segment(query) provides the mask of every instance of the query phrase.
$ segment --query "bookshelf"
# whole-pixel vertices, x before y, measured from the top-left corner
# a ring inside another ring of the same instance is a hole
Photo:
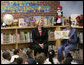
[[[8,34],[15,34],[15,40],[17,40],[13,43],[8,43],[10,42],[6,43],[2,43],[1,45],[1,49],[16,49],[20,48],[31,47],[32,42],[18,42],[17,34],[22,31],[24,32],[28,32],[27,31],[31,33],[33,31],[31,30],[35,28],[35,25],[34,27],[28,26],[30,27],[19,27],[15,26],[13,27],[1,27],[1,33],[5,33],[4,32]],[[55,31],[55,30],[59,31],[63,29],[64,28],[66,27],[64,26],[43,26],[49,30]],[[57,49],[61,44],[60,40],[56,40],[52,39],[48,41],[50,45],[52,42],[56,47]],[[81,30],[79,29],[83,30],[83,26],[75,26],[72,28],[75,28],[79,30]]]

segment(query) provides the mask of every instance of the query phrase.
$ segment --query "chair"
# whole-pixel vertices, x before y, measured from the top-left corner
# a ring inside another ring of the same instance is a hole
[[[73,57],[73,59],[77,59],[75,60],[79,59],[79,48],[78,47],[79,43],[78,45],[79,41],[79,36],[77,40],[76,48],[72,50],[70,50],[70,52]]]

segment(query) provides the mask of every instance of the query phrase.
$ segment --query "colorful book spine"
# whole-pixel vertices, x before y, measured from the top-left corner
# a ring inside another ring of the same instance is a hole
[[[26,32],[19,32],[17,35],[17,42],[21,43],[20,42],[26,43],[24,42],[28,43],[26,42],[32,42],[32,34],[29,32],[24,33]]]
[[[3,44],[3,33],[1,33],[1,44]]]
[[[1,33],[1,44],[8,43],[15,43],[16,42],[16,38],[15,34],[11,34]]]
[[[50,31],[49,29],[48,34],[48,40],[54,40],[54,31]]]

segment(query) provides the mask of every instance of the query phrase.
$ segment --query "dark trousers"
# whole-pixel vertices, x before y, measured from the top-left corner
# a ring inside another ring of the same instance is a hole
[[[44,49],[42,49],[39,45],[35,44],[33,46],[34,52],[34,56],[36,56],[37,52],[39,53],[43,52],[45,55],[46,56],[47,56],[48,50],[48,45],[46,44],[44,44]]]

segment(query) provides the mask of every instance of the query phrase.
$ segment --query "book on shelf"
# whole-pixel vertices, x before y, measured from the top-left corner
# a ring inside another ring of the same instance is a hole
[[[19,18],[19,27],[24,27],[25,22],[24,19],[25,18]]]
[[[46,16],[43,17],[44,26],[48,25],[48,18],[47,20]]]
[[[54,40],[54,31],[50,31],[49,29],[48,34],[48,40]]]
[[[15,34],[11,34],[1,33],[1,44],[8,43],[15,43],[16,42],[16,38]]]
[[[23,43],[27,42],[25,43],[29,42],[32,42],[32,34],[30,32],[26,32],[20,31],[17,35],[17,42],[19,43],[23,42]]]
[[[1,33],[1,44],[3,44],[3,33]]]
[[[68,39],[69,38],[68,34],[69,36],[69,31],[56,31],[54,32],[55,38],[56,39]]]
[[[25,26],[30,26],[29,18],[28,17],[24,17]]]
[[[53,26],[54,24],[54,17],[52,16],[44,16],[43,18],[44,26]]]
[[[32,37],[32,33],[30,33],[30,42],[33,42]]]
[[[29,21],[30,19],[29,23],[30,21],[30,26],[35,26],[35,22],[36,22],[35,18],[33,16],[28,18],[30,18]]]
[[[41,16],[34,16],[33,19],[35,20],[35,24],[36,23],[41,20]]]
[[[42,25],[47,26],[53,26],[54,24],[54,16],[34,16],[30,17],[27,17],[21,18],[20,17],[19,22],[23,25],[19,27],[26,26],[36,26],[36,24],[35,23],[41,20],[44,24]],[[20,25],[20,24],[19,23],[19,25]]]
[[[48,19],[48,24],[49,26],[53,26],[54,24],[54,17],[53,16],[49,16]]]

